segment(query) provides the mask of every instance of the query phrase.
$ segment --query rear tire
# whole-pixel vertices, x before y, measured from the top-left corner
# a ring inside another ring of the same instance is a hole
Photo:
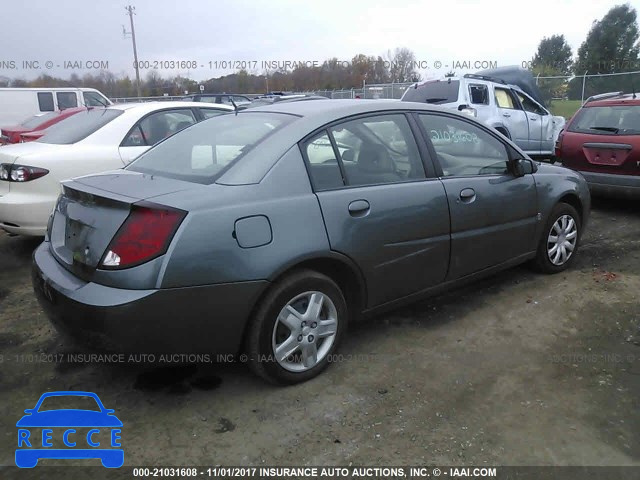
[[[547,220],[539,241],[536,256],[533,262],[534,269],[544,273],[553,274],[566,270],[573,262],[579,247],[582,232],[580,216],[574,207],[565,203],[558,203],[553,209]]]
[[[343,293],[335,282],[328,277],[313,270],[300,270],[278,281],[261,301],[251,322],[246,337],[245,349],[249,366],[253,372],[269,382],[282,385],[304,382],[318,375],[328,366],[346,330],[348,319],[348,309]]]

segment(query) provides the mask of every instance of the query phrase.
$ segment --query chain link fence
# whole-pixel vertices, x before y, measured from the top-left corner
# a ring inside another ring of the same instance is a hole
[[[591,96],[604,93],[621,91],[627,93],[631,93],[640,87],[640,71],[633,71],[631,72],[625,72],[605,74],[590,74],[587,72],[581,75],[563,76],[540,76],[536,77],[536,82],[545,100],[560,99],[570,100],[583,102]]]

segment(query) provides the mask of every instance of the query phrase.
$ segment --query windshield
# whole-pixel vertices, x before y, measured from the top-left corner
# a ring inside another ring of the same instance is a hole
[[[39,412],[64,409],[72,409],[92,411],[102,411],[93,397],[77,395],[63,395],[61,396],[49,396],[44,399],[38,410]]]
[[[640,106],[634,105],[617,105],[613,106],[604,106],[588,107],[580,109],[570,127],[568,131],[597,134],[620,135],[635,135],[640,134]]]
[[[289,115],[273,113],[244,113],[239,115],[229,114],[215,117],[195,125],[169,138],[139,157],[126,168],[134,171],[205,184],[213,183],[224,168],[248,153],[267,137],[296,118]]]
[[[458,100],[459,80],[446,81],[448,80],[438,80],[419,85],[417,88],[411,87],[407,89],[402,99],[404,101],[409,101],[433,104],[442,104],[455,102]]]
[[[95,132],[123,113],[123,111],[118,109],[111,109],[98,108],[75,114],[46,129],[46,134],[37,141],[42,143],[57,144],[71,144],[79,142]]]
[[[58,112],[51,112],[40,115],[37,115],[27,120],[20,125],[26,128],[34,129],[58,115]]]

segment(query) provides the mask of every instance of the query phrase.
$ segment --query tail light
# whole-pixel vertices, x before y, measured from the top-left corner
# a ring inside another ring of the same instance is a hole
[[[0,180],[15,182],[27,182],[44,176],[50,172],[48,170],[41,168],[28,166],[11,164],[0,164]]]
[[[100,266],[105,269],[122,269],[132,267],[149,261],[165,253],[176,231],[186,215],[184,211],[144,202],[133,206],[129,215],[112,240],[101,260]]]
[[[564,130],[561,130],[556,140],[555,145],[555,152],[554,152],[556,157],[560,157],[561,156],[562,142],[564,134]]]

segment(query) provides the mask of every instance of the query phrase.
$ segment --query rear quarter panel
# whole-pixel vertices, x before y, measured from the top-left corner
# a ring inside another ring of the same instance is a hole
[[[296,144],[275,165],[259,184],[230,186],[212,185],[207,199],[203,199],[202,189],[159,197],[153,200],[190,211],[167,255],[167,261],[160,276],[158,286],[163,288],[256,280],[272,279],[286,266],[317,256],[327,255],[330,249],[324,223],[316,196],[312,191],[300,151]],[[242,248],[234,235],[235,222],[239,219],[256,215],[267,216],[272,232],[272,240],[268,244],[251,248]]]

